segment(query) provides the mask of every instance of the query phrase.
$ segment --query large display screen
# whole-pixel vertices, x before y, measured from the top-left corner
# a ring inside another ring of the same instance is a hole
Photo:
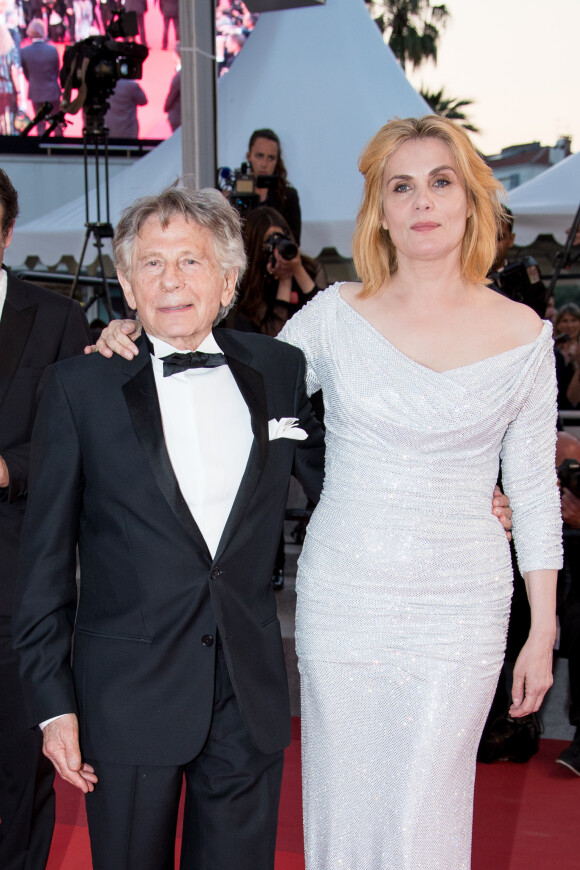
[[[101,0],[0,0],[0,131],[4,150],[19,150],[18,143],[24,141],[21,133],[49,101],[55,106],[52,111],[45,109],[48,118],[30,128],[26,138],[33,140],[46,132],[58,108],[55,90],[66,49],[75,46],[75,54],[81,41],[89,39],[91,49],[101,51],[99,38],[110,23],[112,9],[120,7],[127,11],[137,11],[145,5],[147,11],[138,14],[138,34],[126,41],[147,46],[148,52],[140,79],[119,77],[105,119],[111,139],[160,140],[167,138],[180,123],[179,0]],[[253,28],[257,16],[250,14],[241,0],[216,0],[216,50],[218,75],[226,74]],[[82,109],[76,113],[68,112],[51,133],[50,137],[78,138],[82,136],[84,121]],[[123,55],[123,42],[117,42],[119,55]],[[94,88],[94,76],[88,83],[90,94]],[[126,51],[131,60],[131,44]],[[81,66],[83,47],[79,60]]]

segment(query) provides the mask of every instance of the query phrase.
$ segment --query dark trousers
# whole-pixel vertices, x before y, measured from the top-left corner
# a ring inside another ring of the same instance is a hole
[[[223,651],[218,646],[213,719],[206,742],[200,754],[188,763],[177,767],[140,767],[109,764],[91,760],[99,780],[93,793],[87,795],[86,803],[94,870],[173,870],[177,815],[182,784],[185,779],[185,805],[180,869],[185,870],[273,870],[279,799],[282,778],[283,752],[266,755],[256,749],[242,719],[227,670]]]
[[[141,44],[145,45],[147,44],[146,39],[145,29],[144,12],[137,12],[136,15],[137,15],[138,31]]]
[[[577,728],[580,728],[580,575],[573,578],[571,589],[560,614],[561,628],[561,652],[568,657],[570,692],[570,704],[569,715],[570,723]]]
[[[173,20],[175,41],[179,42],[180,38],[179,31],[179,17],[168,17],[164,16],[164,23],[162,41],[162,49],[166,50],[168,45],[169,25]]]
[[[47,126],[45,118],[37,123],[37,134],[40,138],[45,131]],[[45,102],[33,102],[33,107],[35,115],[39,112]],[[63,136],[63,129],[60,124],[55,127],[53,134],[55,136]],[[54,114],[58,112],[60,108],[60,101],[56,101],[53,105],[52,113]]]
[[[31,728],[25,708],[18,673],[18,660],[12,649],[8,617],[0,617],[0,869],[5,870],[41,870],[46,866],[54,827],[55,798],[53,789],[54,771],[52,765],[42,754],[42,736],[40,730]]]

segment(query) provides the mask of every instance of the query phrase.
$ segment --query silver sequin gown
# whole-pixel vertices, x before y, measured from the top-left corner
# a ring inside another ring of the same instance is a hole
[[[472,812],[476,751],[503,659],[512,583],[509,547],[503,529],[490,510],[501,451],[504,487],[512,502],[515,539],[521,571],[561,567],[561,519],[554,471],[556,390],[550,323],[546,323],[536,341],[476,363],[438,374],[403,355],[345,301],[336,285],[321,293],[289,322],[280,337],[302,348],[306,356],[308,392],[323,388],[327,434],[326,474],[323,494],[309,525],[298,571],[297,645],[301,678],[306,870],[463,870],[470,867]]]

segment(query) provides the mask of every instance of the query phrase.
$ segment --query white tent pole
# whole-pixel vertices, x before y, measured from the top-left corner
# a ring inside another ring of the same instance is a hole
[[[182,145],[182,171],[184,175],[192,175],[197,187],[215,186],[217,161],[216,122],[216,95],[217,75],[215,57],[215,12],[213,0],[180,0],[179,14],[180,28]]]

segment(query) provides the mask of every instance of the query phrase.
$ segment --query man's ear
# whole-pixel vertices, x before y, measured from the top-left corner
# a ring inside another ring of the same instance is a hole
[[[137,310],[136,301],[132,290],[130,281],[127,276],[118,271],[117,275],[119,282],[121,285],[125,298],[128,305],[132,310]]]
[[[225,283],[221,298],[221,305],[227,308],[235,292],[238,275],[238,269],[228,271],[225,275]]]
[[[12,223],[12,224],[6,232],[6,233],[4,237],[4,248],[8,247],[10,244],[12,239],[14,227],[14,223]]]

